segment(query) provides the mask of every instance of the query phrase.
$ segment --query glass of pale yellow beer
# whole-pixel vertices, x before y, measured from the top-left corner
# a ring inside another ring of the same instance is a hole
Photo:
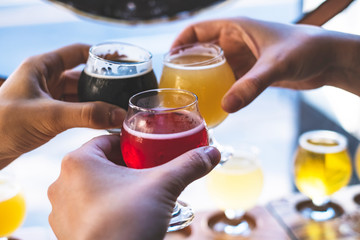
[[[355,165],[355,171],[357,175],[358,179],[360,179],[360,143],[359,141],[355,154],[354,158],[355,157],[354,161]],[[359,193],[354,196],[354,200],[359,206],[360,204],[360,193]]]
[[[22,192],[21,188],[15,180],[13,176],[9,174],[0,172],[0,239],[5,240],[20,227],[25,217],[26,209],[26,205],[24,196]]]
[[[243,145],[235,148],[232,156],[225,162],[217,166],[212,172],[207,175],[206,179],[208,192],[211,199],[221,212],[216,213],[207,220],[207,226],[216,233],[230,235],[243,236],[247,236],[251,234],[251,230],[256,226],[256,219],[246,212],[253,208],[261,194],[263,187],[264,178],[262,169],[260,165],[258,154],[258,148],[251,145]]]
[[[165,54],[163,62],[163,69],[159,85],[160,88],[173,88],[184,89],[195,93],[198,97],[200,111],[205,120],[207,126],[210,130],[225,120],[228,115],[221,107],[221,102],[222,98],[227,91],[235,82],[235,76],[230,66],[226,60],[223,51],[218,45],[210,43],[196,43],[177,47]],[[209,131],[210,137],[210,145],[216,146],[222,153],[222,160],[230,154],[226,149],[216,142],[211,131]]]
[[[325,221],[340,216],[344,212],[340,205],[330,201],[331,195],[347,185],[351,177],[352,169],[351,162],[351,158],[348,152],[348,143],[346,138],[342,135],[336,132],[325,130],[314,130],[303,133],[300,137],[297,151],[295,155],[294,164],[294,171],[295,183],[299,191],[311,199],[303,201],[297,204],[296,209],[305,217],[317,221]]]
[[[356,150],[355,157],[355,168],[356,168],[355,170],[359,179],[360,179],[360,143],[359,143]]]

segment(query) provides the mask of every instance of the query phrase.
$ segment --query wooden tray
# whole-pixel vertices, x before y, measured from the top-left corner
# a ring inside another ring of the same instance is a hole
[[[286,230],[288,232],[291,239],[302,240],[355,240],[360,239],[360,204],[356,202],[358,194],[360,194],[360,186],[358,185],[353,186],[342,189],[331,198],[333,204],[336,204],[343,209],[342,215],[329,221],[317,222],[307,218],[300,214],[297,210],[297,206],[305,201],[309,201],[310,200],[301,194],[295,194],[289,197],[270,202],[267,206],[267,208],[271,214]]]
[[[257,206],[250,211],[247,215],[249,217],[253,217],[255,219],[256,225],[248,237],[243,237],[239,236],[235,237],[217,233],[211,230],[208,226],[208,221],[222,213],[218,211],[214,211],[196,212],[194,220],[192,224],[188,227],[180,231],[169,233],[166,235],[165,240],[228,240],[239,239],[262,240],[266,239],[277,240],[289,240],[292,238],[289,238],[285,228],[282,227],[270,213],[265,207]]]

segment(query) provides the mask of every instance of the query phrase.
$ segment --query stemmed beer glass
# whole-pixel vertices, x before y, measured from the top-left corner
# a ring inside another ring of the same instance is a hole
[[[211,200],[223,211],[209,217],[207,224],[210,229],[217,233],[234,236],[247,236],[251,234],[252,229],[256,227],[256,220],[250,215],[245,213],[255,205],[262,191],[264,179],[263,172],[258,159],[258,148],[254,146],[245,144],[235,148],[232,156],[225,162],[219,165],[211,172],[206,176],[207,186]]]
[[[231,154],[231,149],[220,145],[215,139],[212,133],[212,129],[225,120],[228,114],[222,109],[221,104],[222,98],[227,91],[235,82],[235,76],[230,66],[226,60],[223,51],[218,45],[210,43],[196,43],[177,47],[171,50],[164,56],[162,76],[160,80],[159,87],[164,88],[175,88],[188,90],[196,94],[199,99],[199,108],[201,113],[204,118],[209,129],[210,140],[210,144],[218,148],[222,157],[221,161],[225,161]]]
[[[317,221],[325,221],[342,215],[343,209],[337,204],[330,201],[330,196],[348,184],[352,173],[351,159],[348,150],[347,139],[342,135],[336,132],[324,130],[314,130],[302,134],[299,139],[299,143],[294,162],[294,169],[295,183],[300,192],[309,197],[310,201],[299,202],[296,207],[299,212],[307,218]]]
[[[208,137],[206,125],[198,109],[197,99],[196,95],[186,90],[174,89],[153,89],[136,94],[130,98],[128,110],[121,132],[121,148],[124,161],[128,167],[140,169],[154,167],[165,163],[175,158],[189,150],[202,146],[208,145]],[[168,231],[173,231],[181,229],[189,225],[193,219],[194,215],[191,209],[183,202],[177,201],[172,217]]]
[[[0,172],[0,240],[7,240],[13,232],[18,229],[21,225],[25,217],[26,210],[26,206],[25,199],[23,195],[20,187],[12,175]]]
[[[138,46],[126,43],[113,41],[114,42],[105,42],[92,46],[89,51],[89,57],[80,77],[78,85],[78,92],[79,100],[83,102],[90,101],[102,101],[116,105],[125,109],[127,109],[129,98],[136,93],[147,90],[157,88],[158,86],[156,77],[153,71],[152,62],[152,54],[148,51]],[[109,132],[118,132],[120,129],[113,129]]]
[[[360,143],[359,141],[355,154],[354,158],[355,157],[354,161],[355,165],[355,169],[358,179],[360,179]],[[359,193],[354,196],[354,200],[359,206],[360,204],[360,193]]]

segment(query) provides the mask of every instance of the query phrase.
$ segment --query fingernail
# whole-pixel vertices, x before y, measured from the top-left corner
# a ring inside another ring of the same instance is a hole
[[[111,125],[114,126],[121,126],[124,119],[126,113],[125,110],[124,110],[120,108],[118,108],[114,109],[111,113],[110,122],[111,120]]]
[[[220,154],[219,150],[214,147],[209,146],[204,148],[204,153],[208,155],[211,161],[212,165],[214,165],[218,164],[221,158],[221,154]]]

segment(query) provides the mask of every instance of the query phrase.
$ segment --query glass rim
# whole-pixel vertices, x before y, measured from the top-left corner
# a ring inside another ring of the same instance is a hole
[[[348,142],[345,136],[337,132],[329,130],[310,130],[312,131],[308,131],[301,134],[299,140],[299,146],[306,150],[317,153],[334,153],[342,151],[347,150]],[[318,145],[307,142],[309,139],[329,139],[337,142],[338,144],[339,145],[331,146]]]
[[[164,54],[163,60],[164,64],[169,64],[180,65],[184,67],[197,67],[197,65],[202,64],[207,65],[207,63],[211,63],[224,56],[224,53],[222,48],[218,45],[214,43],[208,42],[201,43],[197,42],[198,43],[192,43],[188,44],[180,45],[174,48],[173,48]],[[197,46],[206,46],[214,48],[217,50],[217,55],[208,60],[200,61],[192,63],[179,64],[175,64],[170,61],[170,56],[172,56],[172,54],[180,49],[184,48],[185,49],[192,47],[196,47]]]
[[[184,89],[172,88],[159,88],[155,89],[152,89],[139,92],[130,97],[129,102],[129,108],[135,109],[139,111],[146,112],[154,112],[152,113],[159,112],[169,112],[188,108],[198,103],[198,96],[194,93],[190,91]],[[140,95],[145,94],[152,92],[169,92],[171,91],[176,92],[180,92],[185,93],[194,97],[194,101],[190,103],[180,107],[172,108],[160,108],[162,109],[156,108],[147,108],[138,106],[132,102],[132,100]]]
[[[107,42],[102,42],[91,46],[89,50],[89,56],[90,56],[95,59],[101,61],[106,62],[117,65],[125,65],[129,66],[133,65],[137,65],[150,62],[151,61],[153,56],[151,52],[144,48],[134,44],[118,41],[105,41]],[[92,52],[101,46],[105,46],[106,45],[116,45],[123,46],[134,47],[139,49],[144,52],[148,55],[148,58],[146,60],[135,62],[121,62],[109,60],[101,57]]]

